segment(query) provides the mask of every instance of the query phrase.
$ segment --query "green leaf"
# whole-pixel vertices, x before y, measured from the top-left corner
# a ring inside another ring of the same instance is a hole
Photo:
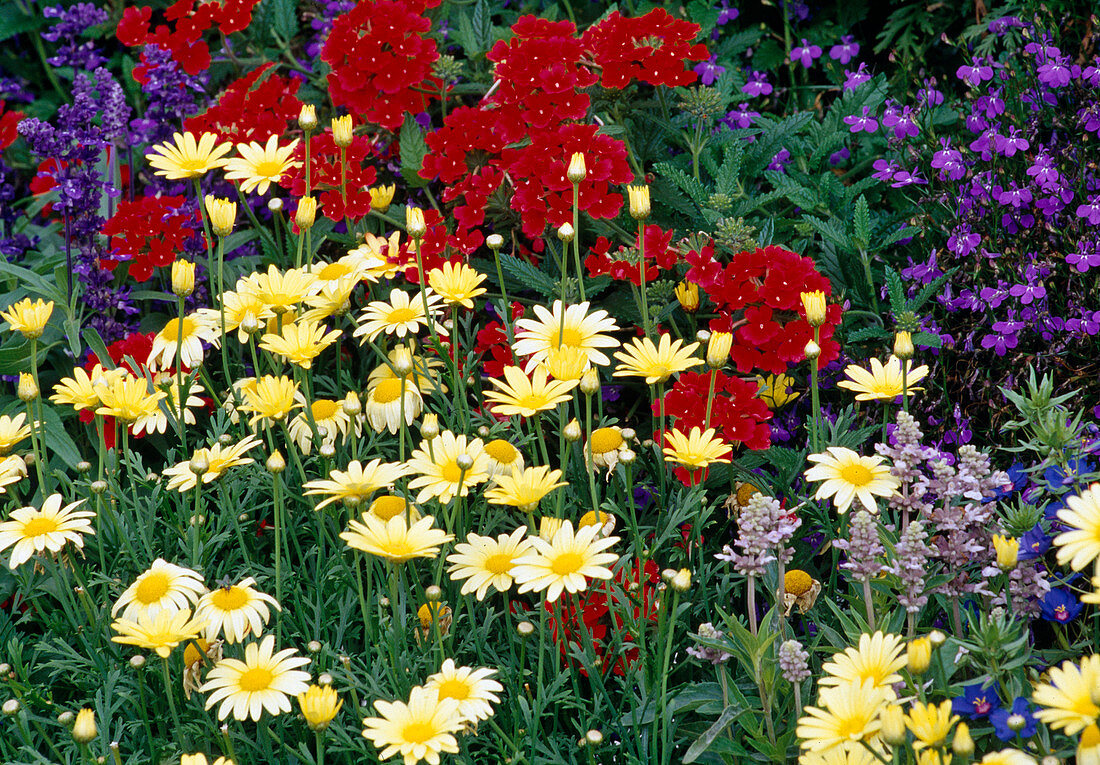
[[[500,258],[502,269],[507,275],[512,278],[522,287],[533,289],[545,297],[553,295],[559,288],[558,282],[552,279],[539,269],[529,263],[502,252]]]
[[[936,334],[925,332],[919,332],[911,336],[913,344],[927,347],[942,348],[942,338]]]
[[[44,17],[39,14],[33,14],[29,16],[15,16],[11,13],[12,7],[8,6],[7,12],[0,14],[0,41],[8,40],[18,34],[26,32],[35,32],[46,25]]]
[[[493,36],[491,19],[492,13],[488,6],[486,0],[478,0],[474,7],[471,22],[474,40],[477,52],[487,52],[493,43]]]
[[[290,41],[299,33],[299,21],[297,15],[298,3],[294,0],[268,0],[271,4],[270,12],[271,20],[274,30],[283,40]]]
[[[885,268],[884,273],[887,285],[891,308],[895,318],[899,316],[907,310],[904,287],[900,275],[892,268]]]
[[[402,176],[410,187],[420,188],[426,185],[427,181],[418,175],[423,165],[423,159],[427,152],[427,147],[422,130],[411,115],[406,115],[399,137]]]
[[[86,327],[81,333],[84,340],[90,349],[98,358],[99,362],[104,368],[109,370],[115,367],[110,355],[102,338],[94,328]]]
[[[854,217],[854,234],[857,246],[861,249],[867,249],[870,239],[870,226],[869,207],[866,199],[864,195],[860,195],[856,202]]]
[[[743,146],[739,143],[731,143],[726,145],[723,155],[723,161],[716,176],[717,191],[733,198],[737,195],[737,184],[743,157]]]
[[[819,233],[823,239],[841,250],[850,252],[854,250],[853,243],[846,231],[842,230],[836,219],[821,219],[811,216],[804,216],[803,221]]]
[[[75,470],[77,465],[82,459],[81,455],[74,441],[68,434],[55,408],[42,401],[42,410],[45,427],[45,444],[49,455],[58,457],[71,469]]]
[[[877,326],[866,327],[853,331],[847,334],[847,342],[854,343],[877,339],[884,339],[891,336],[885,329]]]
[[[686,752],[682,761],[686,763],[694,763],[699,756],[707,750],[718,736],[735,720],[745,711],[738,705],[731,704],[725,708],[717,720],[697,739],[691,745]]]
[[[699,182],[682,170],[667,162],[662,162],[654,166],[658,174],[668,179],[686,193],[699,208],[705,207],[709,196],[704,186]]]
[[[28,372],[31,368],[30,356],[31,352],[31,342],[25,340],[16,345],[0,348],[0,374],[7,375],[16,375],[22,372]],[[48,350],[58,343],[54,343],[47,345],[40,342],[37,349],[37,362],[41,364]]]

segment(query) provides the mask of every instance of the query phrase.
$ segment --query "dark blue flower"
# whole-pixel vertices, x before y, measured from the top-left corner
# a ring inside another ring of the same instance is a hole
[[[1043,619],[1057,623],[1066,623],[1076,618],[1084,607],[1067,587],[1058,587],[1050,590],[1043,599],[1041,603],[1041,615]]]
[[[1037,721],[1033,715],[1031,705],[1025,697],[1017,697],[1010,708],[998,708],[990,713],[989,718],[994,728],[995,733],[1001,741],[1006,742],[1013,739],[1018,735],[1026,739],[1036,733]],[[1022,718],[1023,724],[1021,728],[1018,720],[1014,720],[1016,731],[1009,724],[1009,719],[1015,716]]]
[[[1044,477],[1050,490],[1052,490],[1075,483],[1080,475],[1093,472],[1095,468],[1091,462],[1085,458],[1071,458],[1064,469],[1056,465],[1049,467],[1044,471]]]
[[[998,688],[996,683],[984,688],[982,682],[978,682],[963,687],[963,695],[952,700],[952,712],[972,719],[984,718],[1001,705]]]
[[[1019,549],[1018,560],[1023,561],[1036,559],[1044,555],[1051,545],[1052,536],[1044,531],[1041,524],[1036,524],[1033,528],[1019,538]]]

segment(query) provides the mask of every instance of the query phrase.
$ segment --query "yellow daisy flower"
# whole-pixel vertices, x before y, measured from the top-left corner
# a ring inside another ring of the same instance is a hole
[[[468,309],[474,308],[473,299],[486,292],[486,288],[478,287],[487,277],[463,263],[455,264],[447,262],[440,268],[435,268],[428,272],[428,282],[431,287],[447,304],[460,305]]]
[[[540,365],[534,369],[529,379],[520,367],[508,366],[504,368],[505,381],[490,377],[490,382],[500,390],[494,391],[486,391],[483,396],[487,401],[496,402],[491,409],[493,413],[504,416],[514,416],[531,417],[542,411],[553,409],[559,404],[571,400],[570,391],[578,385],[578,381],[548,381],[548,371]]]
[[[1054,540],[1054,544],[1057,548],[1057,562],[1063,566],[1068,563],[1073,570],[1080,570],[1093,561],[1097,561],[1097,573],[1100,574],[1100,483],[1094,483],[1078,496],[1067,497],[1066,502],[1068,509],[1058,510],[1058,519],[1072,529],[1061,533]]]
[[[212,133],[203,133],[197,142],[193,133],[173,133],[173,141],[153,146],[151,153],[145,155],[151,167],[156,169],[156,175],[164,177],[169,180],[176,180],[196,178],[213,169],[224,166],[226,160],[222,158],[232,150],[232,144],[228,142],[216,145],[217,135]]]
[[[393,280],[398,272],[404,270],[400,241],[400,231],[394,231],[387,237],[377,236],[369,232],[365,234],[363,243],[348,253],[362,260],[367,268],[367,277],[369,281]]]
[[[279,181],[285,173],[294,168],[300,167],[302,163],[290,159],[300,139],[294,139],[287,146],[279,147],[277,135],[271,135],[265,145],[261,146],[258,142],[238,143],[236,148],[240,156],[226,160],[224,167],[226,180],[235,181],[242,181],[240,187],[243,192],[262,194],[266,193],[271,183]]]
[[[372,428],[379,433],[386,429],[392,434],[396,434],[401,426],[402,404],[402,386],[404,390],[404,411],[405,425],[409,427],[420,414],[423,408],[423,398],[411,375],[406,380],[403,387],[400,378],[390,378],[381,380],[369,389],[364,408],[366,417]]]
[[[586,460],[590,459],[593,468],[606,468],[609,476],[617,464],[622,453],[628,450],[629,446],[622,434],[622,429],[616,426],[597,428],[593,431],[584,448]]]
[[[545,360],[550,349],[565,346],[576,348],[585,354],[587,362],[592,365],[609,365],[611,360],[599,349],[618,347],[620,342],[604,333],[617,331],[619,327],[605,310],[597,310],[589,314],[589,301],[563,308],[561,301],[556,299],[550,311],[540,305],[534,305],[535,319],[521,318],[516,323],[516,341],[513,346],[514,353],[520,357],[531,356],[525,368],[529,371]]]
[[[996,752],[986,753],[980,762],[980,765],[1037,765],[1037,760],[1032,756],[1019,750],[1009,749],[1004,749]],[[1087,761],[1082,759],[1079,754],[1077,761],[1077,765],[1088,765]]]
[[[156,390],[150,393],[145,379],[126,374],[111,380],[110,384],[99,389],[98,394],[102,405],[96,409],[96,414],[114,417],[127,424],[134,423],[140,420],[154,416],[159,410],[159,402],[166,397],[165,391]]]
[[[71,405],[77,411],[97,407],[101,404],[100,391],[109,386],[116,380],[127,376],[127,372],[122,369],[105,370],[100,364],[96,364],[90,373],[79,367],[74,368],[72,377],[62,379],[54,388],[55,393],[49,399],[57,405]]]
[[[285,376],[272,376],[268,375],[257,379],[252,385],[243,389],[245,399],[241,406],[241,410],[254,413],[249,424],[254,425],[261,420],[268,426],[286,419],[291,411],[302,406],[295,400],[299,390],[298,383]]]
[[[8,565],[13,570],[29,559],[32,555],[44,552],[57,553],[69,542],[78,548],[83,548],[83,534],[95,534],[89,519],[96,517],[94,512],[74,510],[85,502],[82,498],[61,508],[62,498],[60,494],[55,493],[46,498],[40,509],[28,506],[13,510],[8,520],[0,523],[0,552],[12,547],[12,553]]]
[[[371,198],[371,207],[384,213],[392,203],[396,188],[395,184],[383,185],[368,188]]]
[[[185,367],[194,368],[201,365],[204,357],[203,342],[218,346],[220,339],[220,331],[217,312],[207,311],[193,313],[182,318],[174,318],[168,321],[164,328],[153,337],[153,343],[148,359],[149,367],[154,370],[175,367],[180,327],[182,323],[182,341],[181,362]]]
[[[479,601],[484,599],[490,587],[499,592],[507,592],[513,584],[511,572],[516,560],[528,553],[531,546],[526,536],[527,526],[521,526],[510,534],[500,534],[495,538],[468,533],[466,541],[455,545],[455,552],[447,556],[451,581],[462,581],[461,594],[474,593]]]
[[[668,333],[661,335],[659,345],[655,345],[649,338],[634,338],[623,346],[624,351],[613,354],[620,362],[613,373],[614,377],[643,377],[647,384],[663,383],[672,375],[703,363],[703,360],[692,355],[699,346],[698,341],[685,347],[680,339],[673,341]]]
[[[422,517],[418,509],[412,505],[403,497],[395,495],[383,495],[374,499],[369,506],[367,512],[385,522],[398,515],[406,517],[409,522],[415,522]]]
[[[849,379],[837,383],[838,387],[844,388],[857,392],[856,401],[876,400],[891,401],[903,393],[901,361],[891,354],[885,366],[876,358],[870,359],[870,371],[853,364],[846,367],[845,374]],[[906,360],[906,383],[910,395],[924,389],[912,386],[928,374],[928,368],[925,364],[913,369],[911,361]]]
[[[380,716],[364,719],[362,735],[380,749],[379,758],[385,760],[398,753],[403,757],[405,765],[413,765],[425,759],[432,765],[440,765],[440,753],[457,753],[459,749],[454,733],[462,729],[464,723],[458,712],[458,702],[453,699],[440,699],[436,690],[417,686],[412,688],[408,702],[375,700],[374,705]]]
[[[803,473],[808,481],[824,481],[815,494],[815,499],[823,499],[831,497],[840,514],[847,512],[853,500],[858,498],[861,504],[871,513],[878,513],[878,506],[875,497],[891,497],[900,485],[900,481],[890,474],[890,467],[881,456],[864,457],[845,447],[828,447],[825,453],[809,455],[808,460],[818,464]]]
[[[0,460],[0,494],[6,493],[6,487],[10,485],[18,482],[27,477],[27,466],[23,458],[18,455],[9,455]]]
[[[587,588],[587,578],[610,579],[613,573],[607,566],[616,563],[619,555],[605,551],[620,540],[617,536],[599,537],[599,526],[587,526],[574,531],[571,521],[565,520],[549,541],[540,537],[528,537],[533,549],[514,562],[511,575],[519,587],[518,592],[545,592],[546,602],[555,602],[565,590],[572,595]]]
[[[525,463],[522,454],[509,442],[503,439],[494,439],[484,444],[484,452],[488,460],[488,471],[490,479],[503,475],[511,475],[515,472],[523,469]]]
[[[133,422],[132,431],[135,435],[140,435],[144,432],[151,434],[155,432],[163,434],[167,431],[169,420],[168,411],[172,414],[173,423],[180,413],[180,391],[176,377],[160,372],[154,378],[154,386],[166,393],[165,408],[159,408]],[[204,402],[200,395],[205,390],[200,384],[192,382],[188,388],[187,402],[183,409],[184,425],[193,425],[197,422],[193,409],[203,406]]]
[[[359,325],[353,333],[353,337],[364,337],[372,341],[383,333],[403,338],[407,335],[415,336],[422,326],[428,328],[428,322],[424,310],[424,301],[420,294],[411,294],[395,288],[391,291],[389,301],[371,301],[359,318]],[[429,288],[426,292],[429,310],[434,317],[441,298]],[[437,334],[446,335],[446,329],[436,322],[435,327]]]
[[[938,705],[931,703],[914,702],[907,714],[905,722],[906,726],[913,734],[915,738],[913,745],[915,752],[925,748],[944,746],[954,724],[959,720],[959,716],[952,714],[952,700],[945,700]]]
[[[169,563],[161,558],[157,558],[149,569],[140,575],[122,594],[112,607],[111,615],[116,617],[121,609],[123,619],[132,620],[143,614],[152,617],[163,611],[175,612],[190,608],[206,590],[200,575],[195,571]]]
[[[361,281],[353,276],[345,276],[338,280],[321,284],[318,291],[305,297],[304,303],[311,307],[300,315],[301,320],[319,322],[334,316],[341,316],[347,313],[350,309],[351,294]]]
[[[50,318],[54,307],[53,301],[45,302],[37,298],[33,303],[28,297],[11,305],[6,312],[0,310],[0,315],[8,324],[11,330],[19,332],[27,339],[33,339],[41,337]]]
[[[250,334],[260,331],[276,315],[258,294],[251,292],[225,292],[222,296],[222,302],[225,318],[225,330],[227,334],[236,331],[238,340],[242,345],[248,342]],[[221,318],[219,314],[217,325],[220,329]]]
[[[17,445],[31,434],[31,428],[26,422],[26,413],[20,413],[13,417],[6,415],[0,416],[0,456],[6,455]]]
[[[416,502],[422,503],[435,496],[441,504],[447,504],[456,495],[466,497],[471,487],[488,480],[488,462],[481,439],[467,440],[466,435],[456,436],[450,431],[444,431],[432,441],[430,451],[426,440],[422,442],[419,449],[413,452],[408,461],[410,471],[419,475],[409,483],[409,489],[420,489]]]
[[[271,616],[268,604],[281,611],[280,606],[273,597],[254,589],[255,581],[253,577],[247,577],[237,584],[220,586],[202,596],[199,601],[195,613],[195,618],[205,623],[205,636],[208,641],[215,641],[220,634],[224,634],[225,641],[231,644],[241,642],[250,634],[259,637]]]
[[[205,755],[201,753],[197,753],[192,755],[185,754],[181,755],[180,765],[210,765]],[[231,759],[222,756],[217,758],[213,761],[212,765],[235,765]]]
[[[903,681],[898,672],[907,662],[903,640],[900,636],[877,631],[874,635],[862,634],[857,648],[849,647],[833,656],[832,660],[822,666],[823,675],[819,680],[819,686],[824,687],[871,681],[875,688],[889,689],[892,684]]]
[[[379,489],[393,485],[397,480],[407,474],[408,469],[404,463],[386,463],[379,459],[374,459],[364,465],[358,461],[350,462],[346,471],[331,470],[329,480],[321,479],[305,482],[305,495],[323,495],[329,497],[317,505],[317,511],[337,501],[343,501],[352,506],[357,506],[371,497]]]
[[[438,556],[440,546],[453,539],[453,535],[432,527],[435,519],[431,516],[424,516],[409,526],[404,516],[399,514],[385,521],[369,513],[362,515],[362,522],[351,519],[348,530],[339,535],[351,547],[386,559],[395,563],[405,562],[414,558],[434,558]]]
[[[1100,686],[1100,655],[1093,654],[1082,658],[1079,666],[1071,661],[1066,661],[1059,667],[1052,667],[1049,671],[1050,682],[1035,687],[1032,700],[1040,708],[1034,715],[1042,722],[1072,737],[1094,723],[1100,714],[1100,708],[1094,700],[1095,689]]]
[[[765,377],[759,377],[755,378],[760,386],[758,397],[765,402],[769,409],[776,410],[797,398],[801,394],[792,390],[794,383],[793,378],[785,374],[775,375],[770,374]]]
[[[240,281],[237,286],[237,293],[253,295],[266,305],[273,314],[285,314],[289,312],[309,295],[316,277],[302,269],[292,269],[282,272],[271,264],[266,273],[255,273]]]
[[[250,435],[238,443],[227,446],[218,443],[208,448],[197,448],[190,459],[163,470],[163,475],[170,477],[165,489],[185,492],[196,487],[200,479],[200,475],[194,472],[194,467],[204,462],[208,466],[201,476],[201,483],[206,484],[211,483],[222,475],[229,468],[254,462],[253,458],[242,456],[248,451],[263,444],[254,435]]]
[[[210,694],[204,708],[209,709],[220,703],[217,717],[222,721],[232,713],[235,719],[259,721],[264,710],[273,716],[291,711],[290,699],[308,690],[309,673],[298,668],[309,663],[309,659],[295,655],[294,649],[287,649],[274,653],[274,636],[268,635],[259,643],[251,643],[245,647],[245,659],[222,658],[210,671],[199,691]]]
[[[526,513],[534,512],[542,498],[557,488],[568,485],[562,479],[562,470],[552,470],[545,465],[518,470],[511,474],[502,474],[495,477],[496,485],[484,493],[489,503],[509,506],[513,506]]]
[[[176,611],[163,610],[154,614],[138,613],[134,618],[120,617],[111,626],[118,635],[111,638],[112,642],[129,645],[133,645],[146,650],[153,650],[163,658],[168,658],[172,650],[181,643],[190,640],[197,639],[204,627],[203,623],[197,619],[193,619],[189,607]]]
[[[315,399],[311,405],[311,412],[322,444],[335,445],[337,438],[346,443],[348,435],[353,429],[352,417],[345,412],[344,399]],[[307,415],[303,411],[296,415],[288,425],[291,437],[302,452],[307,455],[311,453],[313,446],[313,435]],[[362,417],[357,415],[354,424],[354,430],[357,437],[362,433]],[[299,395],[299,403],[305,407],[304,396]]]
[[[841,685],[820,689],[818,707],[809,706],[804,709],[805,715],[798,720],[796,734],[802,741],[801,748],[814,752],[822,752],[839,747],[849,749],[862,748],[861,742],[871,742],[875,740],[881,727],[880,710],[888,700],[885,689],[877,686],[870,679],[862,682],[847,682]]]
[[[458,715],[464,722],[473,723],[487,719],[495,713],[491,704],[499,704],[500,700],[496,694],[503,691],[503,686],[491,677],[497,673],[497,669],[485,668],[457,667],[452,658],[446,659],[438,672],[428,677],[424,687],[435,690],[438,694],[439,699],[453,699],[458,702]]]
[[[730,463],[727,457],[732,451],[732,447],[715,437],[715,431],[712,427],[704,431],[696,426],[691,428],[690,433],[686,436],[678,428],[666,433],[665,437],[669,445],[663,449],[665,461],[677,463],[689,469],[704,468],[713,463]]]
[[[259,347],[305,369],[310,369],[313,361],[322,351],[338,339],[342,333],[334,329],[327,332],[325,327],[313,321],[303,320],[283,325],[281,334],[266,334],[262,336]]]

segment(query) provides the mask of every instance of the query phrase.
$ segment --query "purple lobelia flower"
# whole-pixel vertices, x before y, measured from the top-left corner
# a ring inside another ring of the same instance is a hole
[[[731,8],[729,5],[729,0],[721,0],[721,9],[716,20],[716,25],[722,26],[738,18],[739,14],[739,10],[736,8]]]
[[[916,138],[919,134],[919,128],[916,122],[915,115],[909,106],[904,106],[899,110],[896,105],[889,101],[884,111],[882,123],[885,128],[893,128],[894,140],[903,140],[907,138]]]
[[[838,61],[841,65],[846,65],[859,54],[860,48],[859,44],[855,42],[853,35],[843,35],[839,44],[834,45],[830,48],[829,55],[831,59]]]
[[[960,66],[956,72],[956,76],[961,80],[974,87],[978,86],[983,82],[993,79],[993,71],[992,67],[977,60],[974,64]]]
[[[855,72],[847,70],[845,72],[845,81],[843,87],[844,92],[854,90],[872,79],[872,75],[867,70],[866,63],[861,63]]]
[[[810,43],[806,38],[801,38],[801,43],[790,51],[790,57],[792,61],[797,61],[802,64],[804,68],[808,69],[812,67],[815,60],[821,57],[823,52],[821,47]]]
[[[870,113],[870,107],[863,105],[861,115],[851,115],[843,118],[843,122],[850,126],[850,133],[856,133],[860,132],[875,133],[878,129],[878,123],[873,114]]]
[[[1089,198],[1088,202],[1080,204],[1075,211],[1078,217],[1087,219],[1090,225],[1096,226],[1100,224],[1100,195],[1096,195]]]
[[[787,163],[788,165],[791,160],[791,154],[789,150],[785,148],[781,148],[775,155],[767,167],[766,169],[781,172],[785,172]]]
[[[767,80],[767,72],[751,71],[748,80],[741,88],[741,92],[754,97],[763,95],[767,95],[773,92],[773,87]]]
[[[699,76],[701,83],[705,86],[709,86],[714,84],[720,76],[726,72],[726,68],[717,64],[717,55],[712,55],[708,60],[701,62],[693,67],[693,71]]]

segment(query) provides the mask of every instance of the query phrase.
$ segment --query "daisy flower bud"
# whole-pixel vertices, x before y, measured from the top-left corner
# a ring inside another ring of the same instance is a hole
[[[13,716],[18,713],[21,707],[20,702],[15,699],[7,699],[0,708],[0,712],[5,716]]]
[[[300,199],[295,214],[295,224],[302,230],[308,230],[314,225],[317,207],[317,202],[315,198],[308,196]]]
[[[724,332],[713,332],[709,338],[707,347],[706,362],[711,369],[721,369],[729,360],[733,338],[732,333]]]
[[[195,284],[195,264],[191,262],[183,260],[177,260],[172,263],[171,272],[171,280],[173,293],[179,297],[186,297],[192,294]]]
[[[582,377],[579,386],[581,391],[587,396],[595,395],[600,389],[599,375],[594,367],[587,370]]]
[[[820,356],[821,350],[820,346],[816,342],[812,341],[807,342],[804,350],[805,358],[812,361],[817,359]]]
[[[568,423],[563,430],[563,435],[566,441],[573,443],[581,439],[582,431],[578,420],[575,418]]]
[[[914,353],[914,347],[912,341],[910,332],[898,332],[895,337],[894,348],[894,355],[903,361],[912,357]]]
[[[698,310],[700,303],[700,293],[698,285],[686,281],[682,281],[676,285],[674,292],[675,296],[683,309],[689,313],[694,313]]]
[[[385,213],[392,203],[396,189],[395,184],[370,187],[371,205],[372,209]]]
[[[824,324],[826,319],[826,303],[825,296],[823,291],[816,291],[801,293],[800,297],[806,314],[807,322],[813,327],[818,327]]]
[[[631,217],[639,221],[644,220],[650,216],[651,212],[650,190],[648,185],[640,185],[636,186],[628,186],[629,210]]]
[[[567,169],[566,177],[572,184],[577,184],[584,180],[586,176],[586,166],[584,153],[579,152],[573,153]]]
[[[97,729],[93,710],[86,708],[80,710],[76,717],[76,721],[72,730],[72,737],[75,742],[82,744],[87,744],[97,737]]]
[[[426,233],[426,225],[423,212],[420,208],[410,206],[406,208],[406,231],[409,237],[416,239],[422,239]]]
[[[960,757],[969,757],[973,755],[975,747],[975,743],[969,731],[969,726],[964,722],[958,723],[952,744],[952,751]]]
[[[486,239],[486,244],[491,250],[497,251],[501,249],[503,245],[503,237],[498,234],[491,234]]]
[[[278,213],[282,211],[284,206],[282,198],[274,197],[268,200],[267,205],[268,210],[273,213]]]
[[[333,119],[332,124],[333,140],[337,147],[342,148],[346,148],[351,145],[353,138],[352,127],[352,119],[350,115],[345,115]]]
[[[309,131],[315,130],[318,125],[318,122],[315,105],[310,104],[304,104],[301,109],[298,119],[299,126],[302,130]]]
[[[20,400],[26,403],[33,401],[39,397],[40,393],[39,388],[32,375],[28,373],[20,373],[17,391],[17,395]]]
[[[572,242],[575,237],[575,231],[572,225],[568,222],[561,225],[558,230],[557,233],[558,238],[563,242],[568,243]]]
[[[206,195],[204,201],[206,211],[210,219],[211,227],[214,234],[220,237],[228,236],[232,231],[236,216],[236,203],[231,202],[227,199],[220,199],[210,195]]]

